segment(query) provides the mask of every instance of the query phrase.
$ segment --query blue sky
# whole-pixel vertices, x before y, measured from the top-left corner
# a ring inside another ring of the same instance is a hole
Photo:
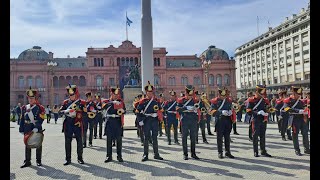
[[[86,55],[87,48],[92,47],[102,48],[107,47],[111,44],[117,47],[126,39],[126,32],[125,15],[127,10],[128,18],[133,22],[128,29],[128,38],[136,47],[141,47],[141,0],[34,0],[30,1],[24,0],[12,0],[10,6],[10,58],[18,57],[21,52],[34,46],[41,46],[45,51],[54,53],[54,57],[74,57]],[[259,34],[265,33],[268,28],[268,20],[271,27],[275,27],[284,22],[285,18],[299,13],[302,8],[307,8],[309,0],[200,0],[152,0],[153,42],[154,47],[166,47],[169,55],[199,55],[211,45],[225,50],[232,57],[236,48],[258,36],[257,35],[257,16],[259,16]]]

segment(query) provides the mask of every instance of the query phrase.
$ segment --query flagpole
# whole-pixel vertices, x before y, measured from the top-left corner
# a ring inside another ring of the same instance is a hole
[[[128,27],[127,18],[127,10],[126,13],[126,22],[125,20],[126,24],[126,40],[128,40],[128,32],[127,25]]]

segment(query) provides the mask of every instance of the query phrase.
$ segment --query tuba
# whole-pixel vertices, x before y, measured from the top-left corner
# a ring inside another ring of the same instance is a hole
[[[158,105],[154,105],[153,108],[154,111],[158,111],[159,110],[159,106]]]

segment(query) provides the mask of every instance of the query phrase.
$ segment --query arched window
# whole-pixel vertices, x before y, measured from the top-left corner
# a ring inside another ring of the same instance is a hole
[[[154,84],[156,85],[160,85],[160,76],[156,74],[154,76]]]
[[[66,79],[67,85],[70,84],[72,85],[73,84],[71,76],[67,76]]]
[[[123,56],[121,59],[121,66],[125,66],[125,58]]]
[[[154,58],[154,66],[157,66],[157,60],[158,59]]]
[[[80,76],[79,81],[79,86],[84,87],[82,86],[86,86],[86,80],[84,76]]]
[[[96,77],[96,86],[101,87],[102,87],[103,81],[103,77],[99,75]]]
[[[42,83],[42,78],[39,76],[37,76],[35,80],[36,82],[36,88],[42,88],[43,84]]]
[[[98,65],[97,58],[94,58],[94,66],[96,67]]]
[[[27,79],[27,87],[31,87],[29,86],[33,87],[33,80],[32,76],[28,76]]]
[[[79,84],[79,80],[77,76],[73,76],[72,80],[73,78],[73,84],[78,86]]]
[[[181,84],[184,85],[188,85],[188,77],[185,75],[184,74],[181,78]]]
[[[129,58],[127,56],[126,59],[125,66],[129,66]]]
[[[130,57],[130,66],[134,66],[134,64],[133,57]]]
[[[175,85],[175,77],[169,77],[169,81],[168,84],[171,85]]]
[[[193,84],[196,85],[200,85],[201,83],[200,77],[197,75],[193,78]]]
[[[157,58],[157,66],[160,66],[160,58]]]
[[[230,84],[230,78],[229,74],[225,74],[224,77],[224,82],[225,86],[229,86]]]
[[[59,87],[64,87],[68,85],[68,83],[66,81],[64,76],[60,76],[59,79]]]
[[[101,61],[100,64],[102,68],[104,65],[104,60],[105,59],[101,58]]]
[[[120,57],[118,57],[117,60],[117,66],[120,66]]]
[[[219,73],[216,78],[217,84],[217,86],[222,86],[222,77]]]
[[[59,86],[59,80],[57,76],[54,76],[53,79],[53,87],[58,88]]]
[[[134,59],[135,63],[134,61],[135,65],[138,64],[138,58],[136,56]]]
[[[214,85],[214,75],[210,74],[209,77],[209,85]]]
[[[18,87],[20,88],[24,88],[25,86],[24,77],[23,76],[19,76],[18,79]]]

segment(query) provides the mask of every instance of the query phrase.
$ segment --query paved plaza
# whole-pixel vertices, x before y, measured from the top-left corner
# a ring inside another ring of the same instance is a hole
[[[310,156],[304,154],[300,157],[295,155],[292,141],[282,141],[277,129],[277,124],[268,124],[266,139],[266,145],[268,153],[272,155],[272,158],[262,157],[255,158],[253,155],[253,145],[248,139],[248,124],[238,123],[237,127],[239,135],[231,135],[233,142],[231,145],[231,152],[237,158],[233,159],[226,158],[222,159],[218,158],[216,135],[207,137],[209,144],[202,143],[202,138],[199,130],[199,144],[196,145],[196,151],[200,160],[188,159],[190,160],[183,160],[182,145],[167,145],[166,136],[159,137],[159,153],[164,159],[163,161],[153,160],[152,145],[149,149],[149,161],[141,162],[143,152],[143,148],[137,135],[135,130],[132,130],[134,125],[134,115],[125,115],[125,123],[126,123],[123,140],[123,150],[122,148],[124,162],[120,163],[116,160],[116,155],[115,146],[113,149],[113,161],[109,163],[104,163],[106,156],[106,143],[105,136],[101,139],[93,139],[93,147],[84,148],[83,156],[85,164],[77,164],[76,143],[75,138],[72,142],[72,164],[67,166],[62,165],[65,161],[64,135],[61,133],[62,125],[61,118],[56,125],[53,119],[49,125],[45,120],[42,127],[46,129],[43,145],[42,159],[43,167],[36,166],[35,149],[32,149],[32,166],[21,169],[20,167],[24,160],[24,148],[23,137],[18,131],[18,123],[10,122],[10,179],[16,179],[20,180],[27,179],[66,179],[70,180],[107,179],[200,179],[260,179],[310,179]],[[300,147],[303,153],[302,137],[299,137]],[[179,134],[179,139],[181,144],[181,134]],[[190,147],[190,141],[188,140],[189,149]]]

